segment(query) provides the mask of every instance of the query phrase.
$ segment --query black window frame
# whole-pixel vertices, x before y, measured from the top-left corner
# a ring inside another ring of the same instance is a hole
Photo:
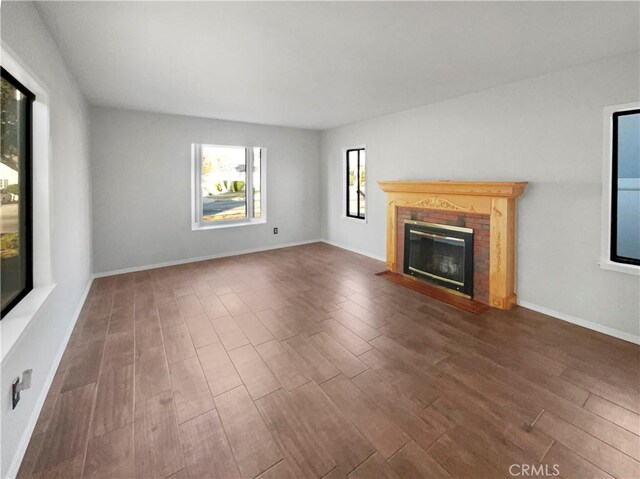
[[[635,115],[640,114],[640,109],[625,110],[617,111],[612,114],[612,131],[611,140],[612,144],[611,171],[611,204],[610,211],[611,215],[610,226],[610,260],[616,263],[640,266],[640,258],[631,258],[622,256],[618,254],[617,249],[618,203],[618,186],[619,182],[618,175],[618,120],[620,116]]]
[[[24,158],[20,157],[20,161],[24,164],[24,177],[20,177],[20,181],[24,183],[24,198],[20,198],[20,207],[23,209],[25,217],[25,228],[24,232],[25,238],[24,246],[26,258],[26,271],[25,286],[12,301],[7,304],[0,312],[0,319],[4,318],[33,288],[33,180],[32,176],[33,166],[33,104],[35,100],[35,95],[4,68],[0,66],[1,77],[24,95],[27,100],[26,109],[26,120],[25,145]]]
[[[356,192],[359,196],[361,192],[360,187],[360,177],[361,159],[360,152],[365,151],[366,147],[360,147],[356,148],[351,148],[346,150],[345,164],[346,172],[345,189],[346,187],[346,212],[345,210],[346,217],[361,220],[366,220],[366,211],[360,215],[360,198],[356,201],[357,207],[357,213],[355,216],[351,214],[349,210],[350,202],[349,173],[349,156],[350,152],[357,151],[357,161],[356,176],[357,188]]]

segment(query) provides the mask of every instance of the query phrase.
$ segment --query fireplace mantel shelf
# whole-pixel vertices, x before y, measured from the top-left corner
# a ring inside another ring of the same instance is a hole
[[[378,181],[379,186],[387,195],[387,270],[398,272],[397,265],[402,263],[402,259],[396,258],[397,226],[397,208],[401,207],[451,211],[462,213],[490,215],[489,295],[489,305],[501,309],[509,309],[515,306],[517,297],[514,289],[515,277],[515,246],[516,198],[522,195],[528,182],[484,182],[462,181]]]
[[[380,188],[387,193],[422,193],[447,194],[471,196],[480,196],[497,197],[514,198],[521,195],[528,183],[526,182],[484,182],[462,181],[378,181]]]

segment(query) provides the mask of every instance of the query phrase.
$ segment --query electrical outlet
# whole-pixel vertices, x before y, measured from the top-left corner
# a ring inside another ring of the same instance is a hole
[[[274,227],[273,230],[273,234],[276,234],[277,236],[278,232],[278,227]]]

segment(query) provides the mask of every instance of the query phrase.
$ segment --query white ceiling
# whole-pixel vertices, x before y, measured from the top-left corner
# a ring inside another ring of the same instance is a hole
[[[270,2],[37,2],[39,10],[91,104],[278,125],[323,129],[426,104],[638,49],[640,26],[640,2],[318,2],[290,3]]]

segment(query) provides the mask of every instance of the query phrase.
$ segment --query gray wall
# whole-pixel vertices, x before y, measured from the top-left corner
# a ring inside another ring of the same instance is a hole
[[[93,203],[94,273],[98,273],[122,269],[317,239],[320,235],[319,150],[320,134],[315,131],[161,114],[146,113],[112,108],[92,107],[90,111]],[[191,231],[191,143],[262,146],[267,148],[267,224],[198,231]],[[274,236],[272,231],[277,225],[280,234]]]
[[[39,397],[45,393],[46,378],[57,365],[55,360],[64,344],[66,335],[75,317],[75,312],[91,277],[91,239],[88,134],[88,111],[75,82],[69,73],[58,50],[32,3],[2,2],[1,32],[3,46],[10,51],[49,93],[50,101],[51,157],[51,213],[52,273],[56,288],[31,322],[9,354],[4,359],[1,366],[1,460],[0,477],[5,477],[28,427]],[[26,368],[33,368],[32,388],[23,393],[21,402],[15,410],[11,410],[10,395],[10,382]]]
[[[323,236],[333,242],[380,257],[385,255],[385,204],[383,192],[377,187],[376,180],[522,180],[531,182],[519,204],[518,218],[517,287],[519,299],[637,337],[639,332],[640,303],[639,278],[622,273],[602,270],[597,263],[600,253],[603,140],[603,107],[637,101],[640,96],[638,51],[630,54],[511,84],[431,105],[326,131],[322,136]],[[342,148],[367,144],[368,192],[368,223],[360,224],[342,218]]]

